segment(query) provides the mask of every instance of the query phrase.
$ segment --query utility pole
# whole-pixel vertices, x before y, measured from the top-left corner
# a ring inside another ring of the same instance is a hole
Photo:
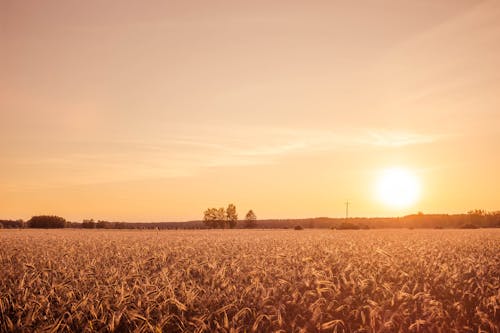
[[[350,202],[348,201],[345,202],[346,208],[346,221],[348,218],[348,211]]]

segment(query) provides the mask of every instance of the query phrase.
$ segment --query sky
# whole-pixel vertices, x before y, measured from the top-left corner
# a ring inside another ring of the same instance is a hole
[[[179,221],[201,219],[204,209],[235,204],[241,218],[251,208],[259,218],[343,217],[348,199],[350,216],[399,216],[415,213],[464,213],[471,209],[500,210],[500,1],[445,0],[319,1],[70,1],[0,0],[0,218],[29,219],[32,215],[55,214],[76,222],[88,218],[116,221]],[[421,193],[415,203],[402,208],[380,202],[375,189],[381,173],[395,167],[406,169],[417,178]]]

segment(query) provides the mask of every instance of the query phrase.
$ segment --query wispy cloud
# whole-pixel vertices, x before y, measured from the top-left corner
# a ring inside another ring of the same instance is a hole
[[[369,145],[384,147],[399,147],[411,145],[424,144],[431,143],[437,140],[443,136],[425,134],[410,132],[399,131],[377,130],[368,131],[364,142]]]
[[[60,184],[76,184],[123,181],[157,178],[175,178],[195,175],[207,168],[264,165],[274,164],[287,157],[300,156],[350,149],[362,150],[380,148],[392,149],[404,146],[430,143],[438,140],[440,136],[400,130],[394,131],[383,129],[361,129],[354,131],[323,131],[304,129],[276,128],[257,128],[246,127],[229,130],[207,128],[192,135],[174,134],[148,141],[134,140],[87,143],[73,143],[70,150],[61,150],[33,159],[14,159],[18,167],[37,171],[31,173],[32,179],[26,178],[27,183],[45,186],[44,179],[50,179],[51,185],[57,180]]]

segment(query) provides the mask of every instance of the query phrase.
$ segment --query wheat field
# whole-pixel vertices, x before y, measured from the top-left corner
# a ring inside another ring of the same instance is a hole
[[[462,332],[500,332],[500,230],[381,230],[345,231],[323,230],[217,230],[176,231],[56,230],[0,230],[0,332],[48,331],[53,332],[121,332],[126,331],[149,332]]]

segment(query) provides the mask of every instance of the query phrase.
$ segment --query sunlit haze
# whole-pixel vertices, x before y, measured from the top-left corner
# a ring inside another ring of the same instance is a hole
[[[355,2],[342,1],[0,1],[0,218],[25,219],[37,214],[57,214],[74,221],[90,218],[123,221],[176,221],[202,219],[204,209],[235,203],[241,218],[251,208],[259,218],[343,217],[349,199],[349,216],[399,216],[415,213],[462,213],[472,209],[498,210],[500,181],[500,1],[417,1],[395,0]]]

